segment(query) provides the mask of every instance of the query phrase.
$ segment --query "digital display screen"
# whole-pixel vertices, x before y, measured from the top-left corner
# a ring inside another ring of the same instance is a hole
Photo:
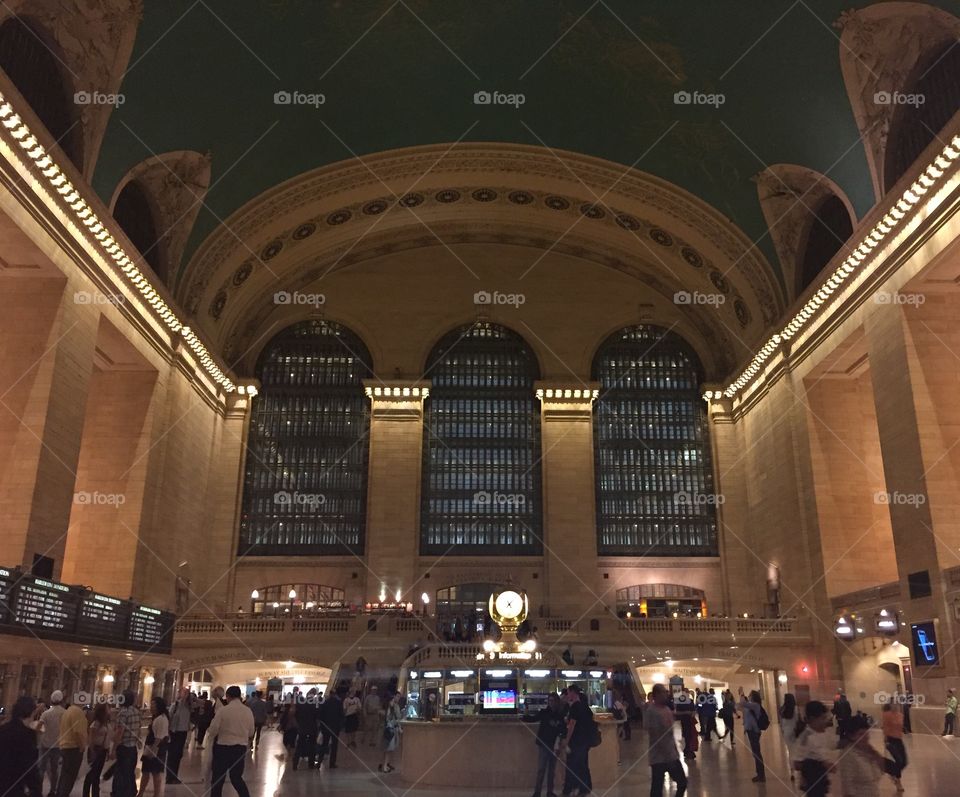
[[[911,635],[914,663],[918,666],[931,666],[939,664],[939,653],[936,634],[936,624],[932,621],[911,624]]]
[[[85,636],[100,640],[123,641],[126,623],[123,600],[96,593],[91,593],[84,597],[81,604],[78,632]]]
[[[157,645],[163,639],[166,629],[162,614],[159,610],[144,606],[139,606],[131,612],[128,637],[129,641],[150,645]]]
[[[516,710],[517,706],[517,694],[515,690],[501,690],[493,689],[483,691],[483,706],[484,710]]]

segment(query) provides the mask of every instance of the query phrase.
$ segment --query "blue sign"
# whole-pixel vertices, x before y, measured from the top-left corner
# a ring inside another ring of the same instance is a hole
[[[911,634],[914,663],[918,666],[931,666],[939,664],[939,654],[936,636],[936,627],[933,621],[911,624]]]

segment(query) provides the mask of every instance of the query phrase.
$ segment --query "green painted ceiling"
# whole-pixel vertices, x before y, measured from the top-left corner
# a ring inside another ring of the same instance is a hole
[[[652,0],[558,1],[478,0],[147,0],[130,65],[121,88],[126,103],[112,116],[95,176],[95,187],[106,200],[127,169],[150,155],[182,148],[213,153],[213,184],[191,240],[190,250],[242,204],[277,183],[318,166],[395,147],[466,140],[538,144],[590,154],[644,170],[676,183],[714,205],[756,240],[766,231],[751,176],[772,162],[793,162],[827,173],[846,191],[860,215],[873,203],[866,162],[840,73],[838,31],[831,26],[852,0]],[[474,105],[477,90],[523,92],[526,102],[520,109]],[[275,105],[274,93],[282,90],[324,94],[327,101],[320,108]],[[675,105],[674,92],[685,89],[725,95],[720,108]],[[770,262],[776,263],[768,237],[760,243]],[[940,3],[955,13],[958,3]]]

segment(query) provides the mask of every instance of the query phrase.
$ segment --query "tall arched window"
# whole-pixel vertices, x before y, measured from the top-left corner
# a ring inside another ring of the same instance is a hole
[[[853,227],[849,211],[844,203],[837,195],[831,194],[821,201],[810,223],[800,268],[798,294],[813,282],[828,263],[853,233]]]
[[[114,205],[113,216],[138,250],[157,275],[163,279],[161,253],[159,247],[159,240],[153,211],[149,199],[140,184],[135,180],[130,180],[120,192]]]
[[[362,553],[364,542],[369,421],[368,404],[361,382],[372,374],[370,353],[355,334],[335,323],[312,319],[287,328],[269,343],[258,361],[257,374],[262,383],[259,395],[254,399],[246,460],[245,485],[240,530],[239,555],[306,555]]]
[[[885,191],[889,191],[939,133],[960,107],[960,47],[952,37],[943,47],[938,48],[925,60],[914,78],[903,92],[891,123],[886,152],[884,174]]]
[[[81,130],[77,108],[61,64],[41,29],[21,17],[12,16],[0,24],[0,66],[64,152],[79,169],[83,167]]]
[[[421,550],[422,554],[535,555],[542,551],[541,512],[540,422],[534,387],[539,371],[535,355],[517,334],[496,324],[478,323],[448,333],[436,346],[428,359],[426,375],[433,381],[425,411],[423,457],[421,523]]]
[[[706,406],[700,395],[701,367],[694,351],[679,336],[658,327],[645,325],[626,328],[611,335],[602,345],[593,360],[593,378],[601,383],[601,394],[594,407],[595,456],[598,550],[601,555],[667,555],[671,556],[716,555],[716,516]]]

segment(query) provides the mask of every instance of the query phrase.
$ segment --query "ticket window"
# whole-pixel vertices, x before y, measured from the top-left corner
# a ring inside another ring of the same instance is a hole
[[[486,715],[518,714],[520,708],[520,696],[518,686],[518,675],[515,669],[485,668],[481,671],[479,682],[480,713]]]
[[[565,669],[558,672],[558,685],[561,690],[574,684],[579,687],[588,705],[595,711],[606,711],[604,703],[607,687],[606,670],[589,670]]]

